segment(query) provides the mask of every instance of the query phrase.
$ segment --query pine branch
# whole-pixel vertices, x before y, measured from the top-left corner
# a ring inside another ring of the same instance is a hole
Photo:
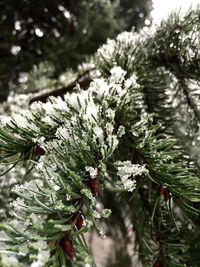
[[[187,84],[185,80],[183,80],[180,82],[180,86],[183,90],[183,92],[186,98],[187,102],[187,103],[190,108],[194,113],[195,116],[198,120],[200,123],[200,114],[196,106],[196,105],[190,96],[190,92],[189,94],[190,89]]]
[[[180,65],[175,54],[182,56],[176,49],[179,44],[179,38],[175,38],[176,47],[169,46],[173,35],[174,22],[171,26],[166,43],[163,37],[167,25],[161,25],[158,41],[161,46],[155,53],[151,42],[148,56],[146,52],[148,40],[142,43],[140,38],[131,33],[120,34],[115,40],[109,40],[107,44],[98,50],[96,64],[102,75],[91,83],[89,78],[81,77],[66,88],[60,88],[59,92],[51,91],[36,96],[32,101],[45,101],[50,94],[56,96],[73,89],[77,82],[86,82],[87,90],[66,94],[65,99],[50,97],[47,103],[35,102],[29,110],[21,111],[4,120],[4,124],[0,132],[0,150],[2,157],[8,156],[21,152],[24,158],[31,158],[39,178],[15,187],[13,191],[18,197],[13,203],[13,220],[0,227],[13,240],[5,241],[6,247],[11,253],[24,251],[22,245],[27,245],[27,252],[24,256],[26,262],[30,265],[41,258],[41,252],[38,248],[38,242],[45,241],[46,246],[42,245],[42,254],[46,255],[46,266],[68,266],[72,265],[81,266],[87,262],[95,267],[82,238],[83,233],[90,231],[92,227],[104,238],[105,236],[100,223],[111,214],[109,209],[97,209],[97,203],[110,201],[109,191],[116,197],[117,208],[113,210],[121,223],[118,228],[124,236],[123,243],[128,243],[128,237],[125,214],[136,232],[136,246],[144,266],[176,266],[188,266],[188,257],[193,254],[189,250],[190,242],[188,237],[191,231],[196,231],[196,226],[200,211],[200,185],[199,174],[192,162],[186,167],[185,153],[172,133],[163,128],[164,122],[157,124],[149,108],[152,101],[150,97],[145,99],[144,89],[149,87],[150,91],[146,93],[160,92],[158,99],[162,105],[156,107],[155,112],[166,108],[165,90],[170,83],[167,75],[174,74],[181,83],[189,105],[193,105],[187,90],[187,75],[182,79],[182,69],[191,70],[188,66],[187,56],[183,52],[184,64]],[[188,27],[191,22],[191,17],[184,17]],[[168,65],[162,66],[164,58]],[[162,63],[158,62],[162,53]],[[112,224],[108,227],[116,227]],[[156,41],[155,35],[152,40]]]

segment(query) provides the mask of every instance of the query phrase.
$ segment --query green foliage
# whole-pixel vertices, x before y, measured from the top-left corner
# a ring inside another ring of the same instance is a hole
[[[8,93],[7,88],[12,89],[12,84],[18,83],[18,79],[22,73],[26,73],[31,70],[33,65],[37,65],[41,62],[46,61],[50,62],[55,65],[55,71],[54,76],[56,77],[68,68],[75,68],[89,56],[93,54],[100,45],[105,42],[107,38],[112,38],[122,31],[128,29],[135,25],[138,29],[144,25],[145,20],[149,15],[151,8],[151,0],[140,1],[98,0],[49,0],[41,1],[36,4],[34,0],[18,1],[9,1],[1,0],[0,5],[0,24],[1,38],[0,53],[1,57],[0,70],[0,75],[1,101],[5,99]]]
[[[131,266],[131,254],[138,254],[139,260],[144,266],[162,266],[167,267],[178,266],[199,267],[199,241],[200,185],[198,164],[191,158],[195,155],[188,150],[188,144],[183,141],[182,134],[188,127],[188,122],[178,116],[179,106],[174,107],[173,101],[181,102],[180,94],[186,95],[185,107],[191,109],[197,120],[194,126],[198,127],[198,109],[192,101],[193,89],[190,85],[191,79],[198,85],[200,71],[198,59],[199,55],[199,8],[182,16],[174,14],[152,34],[124,32],[98,49],[93,61],[94,69],[93,78],[87,90],[83,90],[77,85],[74,91],[61,97],[50,97],[46,103],[35,102],[27,109],[22,109],[17,113],[1,117],[0,142],[0,158],[4,163],[14,159],[13,168],[9,165],[2,175],[22,165],[26,170],[21,177],[21,184],[16,180],[16,185],[12,187],[12,193],[16,196],[11,205],[10,214],[7,220],[1,224],[1,250],[3,266],[50,266],[54,267],[69,266],[96,266],[95,260],[88,249],[84,234],[95,230],[104,239],[107,235],[114,239],[116,245],[113,249],[116,262],[109,262],[110,266],[118,266],[122,261]],[[192,142],[197,136],[193,127],[190,133]],[[183,108],[181,115],[188,115]],[[197,89],[194,95],[199,95]]]

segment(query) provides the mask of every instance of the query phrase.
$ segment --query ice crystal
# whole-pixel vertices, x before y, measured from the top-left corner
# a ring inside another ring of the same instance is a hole
[[[96,94],[97,99],[101,99],[102,97],[107,95],[109,92],[109,87],[108,83],[103,79],[101,78],[97,78],[95,79],[94,79],[90,86],[89,90],[90,90]]]
[[[85,169],[88,173],[89,171],[90,176],[92,179],[96,178],[96,177],[98,174],[98,169],[96,168],[94,168],[90,166],[86,166]]]
[[[125,72],[120,66],[114,66],[110,71],[111,75],[109,81],[110,79],[111,84],[112,82],[117,83],[121,83],[123,81],[126,74],[126,70]]]
[[[148,171],[145,167],[138,164],[132,164],[131,161],[118,161],[115,163],[118,171],[117,174],[121,179],[121,181],[125,190],[132,192],[135,189],[136,185],[136,180],[134,180],[135,176],[142,175],[143,173],[147,173]]]

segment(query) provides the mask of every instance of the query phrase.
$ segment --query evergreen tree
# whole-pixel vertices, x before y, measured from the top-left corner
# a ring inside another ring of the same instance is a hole
[[[17,83],[23,73],[31,70],[33,65],[45,61],[51,62],[55,67],[55,72],[51,73],[56,77],[68,68],[74,68],[89,56],[93,54],[101,44],[105,42],[107,38],[114,38],[117,34],[134,26],[138,29],[144,25],[145,19],[149,17],[149,12],[151,9],[151,0],[78,0],[45,0],[41,1],[29,0],[24,0],[10,1],[0,0],[0,29],[1,33],[0,42],[0,54],[1,58],[0,67],[0,101],[4,100],[8,94],[8,89],[13,89],[12,85]]]
[[[200,180],[199,175],[199,161],[197,155],[199,139],[199,108],[197,98],[199,98],[200,50],[200,8],[195,10],[189,10],[185,15],[174,13],[152,33],[138,32],[123,32],[99,48],[89,64],[78,68],[78,71],[65,73],[59,81],[50,79],[48,75],[52,68],[46,65],[47,72],[42,73],[38,80],[52,86],[52,90],[31,93],[24,101],[31,105],[16,112],[14,102],[3,108],[15,111],[9,115],[1,115],[0,144],[0,156],[5,168],[1,178],[3,189],[13,200],[9,207],[7,202],[2,210],[1,239],[2,266],[24,267],[49,266],[55,267],[68,266],[97,266],[85,239],[85,234],[95,230],[103,239],[108,236],[116,241],[111,256],[116,255],[113,263],[110,258],[107,266],[133,266],[131,255],[137,254],[142,265],[148,267],[196,267],[200,266],[199,247]],[[35,87],[32,78],[43,69],[39,67],[30,73],[28,82],[22,86]],[[12,195],[9,194],[9,188],[12,183]]]

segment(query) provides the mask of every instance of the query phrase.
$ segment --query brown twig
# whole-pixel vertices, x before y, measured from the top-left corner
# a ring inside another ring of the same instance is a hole
[[[78,76],[76,80],[75,80],[67,86],[65,87],[58,88],[51,90],[46,89],[41,92],[40,92],[33,94],[33,95],[29,101],[29,105],[36,101],[46,102],[44,101],[46,101],[48,97],[53,96],[58,97],[56,96],[61,96],[68,92],[70,92],[75,88],[78,83],[83,90],[87,89],[91,81],[91,79],[89,76],[90,71],[94,70],[92,69],[89,70],[85,71],[84,73]]]

